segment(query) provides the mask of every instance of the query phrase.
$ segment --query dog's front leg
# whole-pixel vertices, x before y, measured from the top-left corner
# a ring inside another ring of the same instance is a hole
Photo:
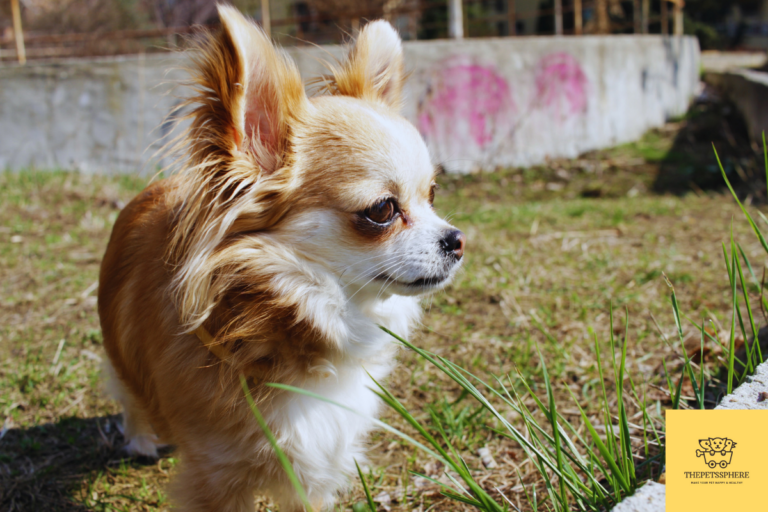
[[[182,512],[254,512],[254,482],[250,476],[252,468],[250,464],[244,461],[223,463],[215,458],[197,453],[186,452],[180,455],[181,463],[180,470],[172,482],[170,493],[172,503]]]

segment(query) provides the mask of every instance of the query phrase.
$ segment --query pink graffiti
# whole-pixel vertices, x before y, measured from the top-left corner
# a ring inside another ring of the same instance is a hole
[[[539,62],[535,76],[536,96],[536,103],[558,110],[561,117],[585,112],[587,107],[587,79],[578,61],[568,53],[558,52],[546,56]],[[569,107],[567,112],[563,111],[564,101]]]
[[[463,121],[468,124],[469,134],[482,149],[492,142],[500,127],[506,125],[516,110],[507,81],[493,68],[470,64],[455,64],[444,68],[437,72],[432,82],[428,96],[420,106],[418,121],[421,132],[426,138],[436,137],[438,131],[445,130],[449,140],[453,140],[457,125]]]

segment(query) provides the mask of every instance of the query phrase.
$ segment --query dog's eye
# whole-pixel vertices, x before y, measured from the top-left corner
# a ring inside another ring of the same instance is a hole
[[[393,199],[386,199],[381,201],[364,211],[364,216],[376,224],[387,224],[394,218],[397,213],[397,209]]]

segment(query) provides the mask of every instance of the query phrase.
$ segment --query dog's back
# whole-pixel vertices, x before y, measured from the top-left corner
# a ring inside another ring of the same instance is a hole
[[[143,455],[156,456],[156,450],[151,440],[154,433],[149,424],[162,431],[168,429],[159,408],[155,388],[157,366],[151,363],[161,358],[166,345],[179,327],[167,324],[174,315],[165,314],[169,305],[166,291],[172,279],[172,273],[162,262],[171,227],[173,206],[169,202],[169,190],[174,186],[174,178],[154,183],[132,200],[121,212],[116,222],[101,266],[98,302],[105,347],[111,363],[109,388],[123,404],[127,413],[124,419],[127,439],[131,439],[130,451]]]
[[[252,510],[249,496],[231,492],[230,483],[237,474],[251,475],[250,481],[237,483],[248,487],[280,487],[282,474],[272,483],[274,470],[263,472],[253,471],[259,464],[248,463],[249,471],[237,467],[263,448],[259,430],[247,408],[235,408],[232,404],[242,399],[242,390],[237,386],[221,387],[220,382],[222,363],[192,334],[183,332],[170,294],[174,269],[167,262],[168,241],[174,228],[174,213],[181,199],[175,193],[177,176],[151,185],[126,206],[117,219],[102,264],[100,275],[99,308],[105,347],[110,361],[107,365],[108,389],[124,406],[123,425],[127,451],[134,455],[157,457],[157,448],[165,444],[177,444],[186,453],[181,476],[172,492],[176,503],[183,510]],[[258,479],[252,477],[265,473],[270,477]],[[273,462],[268,456],[263,462],[269,465]]]

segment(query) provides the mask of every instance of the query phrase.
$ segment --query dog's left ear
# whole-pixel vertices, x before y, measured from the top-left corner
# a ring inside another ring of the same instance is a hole
[[[231,109],[233,134],[238,148],[253,153],[264,171],[270,173],[275,170],[283,153],[288,131],[289,119],[296,115],[306,98],[300,76],[294,62],[283,51],[276,48],[262,30],[231,6],[219,5],[218,10],[224,32],[224,50],[232,53],[231,58],[236,60],[239,73],[231,91],[232,104]]]
[[[188,133],[193,161],[197,158],[215,161],[229,161],[247,155],[253,158],[262,173],[271,174],[279,168],[288,148],[289,127],[304,109],[307,100],[299,72],[295,64],[285,52],[275,47],[265,33],[233,7],[219,5],[218,10],[222,25],[221,31],[204,38],[194,56],[191,81],[197,95],[190,98],[186,103],[194,108],[189,116],[193,121]]]
[[[367,24],[361,31],[345,62],[340,69],[334,70],[335,89],[338,94],[381,102],[394,109],[400,108],[404,77],[403,64],[403,53],[401,39],[393,27],[383,19]]]

